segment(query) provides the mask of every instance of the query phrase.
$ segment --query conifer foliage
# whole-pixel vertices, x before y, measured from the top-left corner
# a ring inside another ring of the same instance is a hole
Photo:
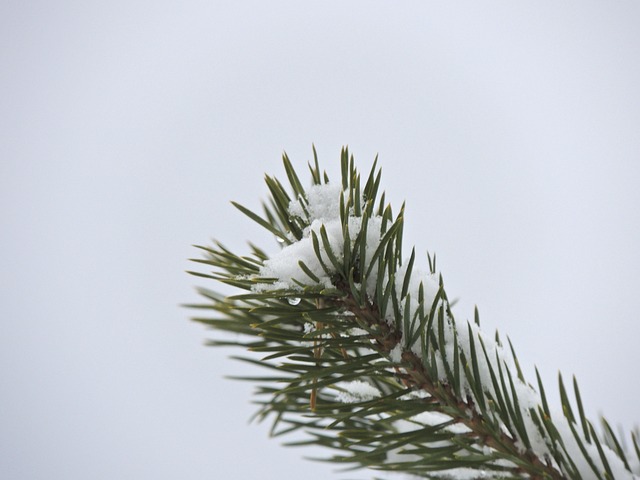
[[[193,260],[208,267],[210,271],[189,273],[235,287],[239,293],[228,298],[208,289],[198,289],[206,302],[189,306],[202,311],[195,320],[229,335],[216,335],[211,346],[234,346],[258,354],[234,357],[264,367],[265,375],[246,379],[257,383],[258,418],[272,420],[274,437],[301,430],[306,440],[291,442],[297,445],[320,445],[330,449],[329,460],[348,466],[402,472],[425,478],[633,479],[640,475],[640,451],[637,432],[618,437],[604,419],[598,431],[586,417],[575,378],[569,390],[559,376],[560,411],[551,410],[539,375],[533,384],[525,380],[511,343],[481,332],[477,311],[473,322],[455,321],[441,275],[437,272],[435,256],[428,255],[424,272],[414,249],[406,256],[403,251],[404,207],[395,215],[380,189],[381,173],[376,161],[366,178],[362,178],[346,148],[341,151],[341,180],[334,183],[321,168],[314,148],[314,160],[309,165],[311,184],[306,189],[286,154],[283,158],[288,187],[272,176],[265,177],[270,196],[260,215],[234,202],[241,212],[271,233],[281,246],[272,256],[252,243],[248,254],[239,255],[219,243],[200,247],[205,257]]]

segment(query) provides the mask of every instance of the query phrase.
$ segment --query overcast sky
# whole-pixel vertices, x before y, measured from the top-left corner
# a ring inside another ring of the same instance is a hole
[[[405,251],[415,244],[425,267],[427,251],[436,253],[450,297],[458,297],[457,319],[470,318],[477,303],[485,330],[511,336],[528,379],[534,380],[534,363],[541,370],[548,394],[557,405],[557,372],[578,377],[588,415],[595,420],[600,413],[628,429],[640,422],[639,348],[640,318],[640,2],[429,2],[135,1],[4,1],[0,14],[0,477],[14,480],[267,479],[372,478],[370,473],[334,475],[335,466],[301,460],[323,452],[282,447],[268,436],[267,425],[250,425],[252,385],[225,380],[223,375],[245,373],[247,368],[227,359],[228,352],[202,346],[212,334],[193,322],[180,304],[198,300],[193,286],[217,287],[185,274],[197,252],[191,245],[218,239],[242,253],[248,239],[275,253],[277,244],[232,208],[229,199],[255,208],[266,195],[262,173],[283,175],[279,157],[284,149],[303,172],[314,142],[324,167],[336,179],[340,148],[347,143],[364,171],[378,152],[387,196],[397,208],[407,200]]]

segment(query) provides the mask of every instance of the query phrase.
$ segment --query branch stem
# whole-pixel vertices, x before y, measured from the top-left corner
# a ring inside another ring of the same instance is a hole
[[[448,412],[453,410],[459,414],[454,419],[469,428],[480,444],[484,444],[509,459],[518,459],[513,470],[516,474],[528,474],[532,480],[562,480],[567,478],[549,462],[545,462],[531,450],[523,451],[518,447],[516,439],[500,430],[496,431],[478,411],[470,397],[463,399],[458,397],[451,386],[437,379],[431,378],[422,360],[413,352],[406,350],[401,355],[404,374],[400,375],[403,385],[428,393],[430,403],[436,402]],[[347,294],[333,302],[349,310],[361,322],[369,326],[374,332],[373,337],[376,347],[380,353],[388,357],[390,353],[402,339],[402,332],[394,328],[382,317],[376,304],[366,301],[364,306],[360,305],[350,290],[348,285],[338,283],[337,287]]]

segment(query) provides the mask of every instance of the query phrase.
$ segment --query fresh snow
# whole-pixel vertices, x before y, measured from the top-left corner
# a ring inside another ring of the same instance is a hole
[[[340,382],[336,384],[336,387],[340,389],[337,396],[338,401],[345,403],[353,403],[367,401],[381,397],[381,393],[375,386],[363,381],[356,380],[349,382]]]
[[[314,250],[312,238],[312,231],[318,236],[321,256],[324,265],[330,268],[332,264],[321,240],[320,229],[325,228],[331,250],[338,259],[342,257],[344,246],[344,238],[340,216],[340,202],[341,186],[329,183],[321,185],[314,185],[308,190],[306,202],[301,199],[292,201],[289,207],[290,215],[307,219],[310,225],[303,230],[303,238],[283,248],[264,263],[259,274],[260,278],[274,279],[274,283],[259,283],[253,289],[258,292],[276,290],[302,290],[299,284],[310,285],[316,284],[299,266],[300,261],[304,262],[311,272],[320,279],[319,284],[327,288],[332,288],[331,280],[323,268]],[[367,256],[371,259],[380,240],[381,217],[374,216],[368,220],[367,231]],[[352,245],[362,227],[362,217],[349,216],[348,224]],[[375,284],[367,287],[375,288]]]

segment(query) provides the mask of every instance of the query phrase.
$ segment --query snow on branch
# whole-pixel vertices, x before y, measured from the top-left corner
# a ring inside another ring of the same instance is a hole
[[[455,321],[441,275],[436,271],[435,258],[428,256],[428,271],[416,267],[415,248],[408,257],[402,254],[403,208],[396,217],[379,192],[381,174],[375,163],[364,184],[346,148],[341,155],[342,180],[335,184],[320,170],[314,149],[314,164],[310,164],[312,185],[305,190],[287,156],[283,159],[291,190],[287,191],[277,179],[266,177],[272,198],[263,218],[238,205],[244,213],[274,234],[282,248],[271,256],[254,246],[251,256],[238,256],[223,248],[205,248],[208,258],[200,261],[216,268],[210,277],[240,288],[245,292],[230,298],[205,293],[213,310],[223,317],[199,320],[215,328],[254,337],[251,341],[221,342],[246,347],[263,355],[261,360],[247,360],[280,372],[281,377],[264,377],[259,392],[270,397],[262,402],[259,418],[274,417],[274,434],[302,429],[309,434],[309,441],[338,451],[333,460],[381,470],[401,471],[422,477],[445,478],[559,478],[640,479],[640,453],[635,432],[631,436],[632,450],[617,438],[604,421],[605,433],[599,435],[584,415],[578,387],[574,380],[575,413],[560,377],[561,412],[550,410],[539,377],[535,388],[525,380],[510,342],[508,354],[499,339],[481,332],[477,316],[475,321]]]

